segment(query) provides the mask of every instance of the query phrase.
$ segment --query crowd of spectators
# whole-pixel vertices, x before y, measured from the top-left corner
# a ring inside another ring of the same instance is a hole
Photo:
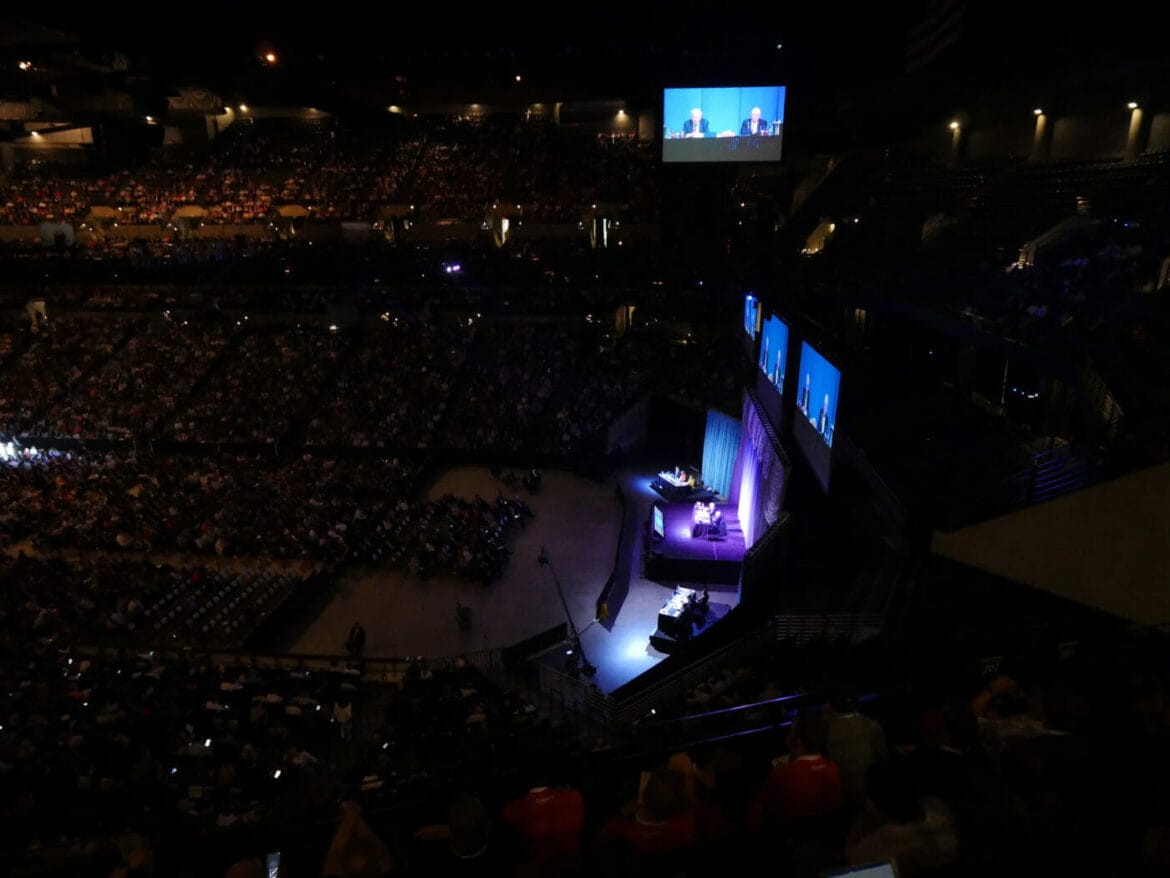
[[[244,335],[239,345],[180,408],[172,410],[173,421],[164,428],[162,436],[176,440],[206,443],[277,443],[294,423],[304,419],[332,370],[338,363],[349,339],[338,333],[304,330],[297,327],[256,327]]]
[[[545,418],[550,399],[573,367],[577,342],[564,327],[526,323],[508,323],[499,325],[483,325],[477,335],[475,352],[469,353],[452,407],[453,415],[444,420],[439,440],[444,445],[456,449],[507,449],[530,446],[529,436]]]
[[[299,452],[277,458],[270,453],[170,454],[145,458],[128,449],[99,452],[56,452],[29,447],[0,465],[0,489],[5,497],[2,533],[6,545],[28,540],[37,551],[54,554],[65,550],[164,553],[233,557],[335,561],[344,558],[368,521],[380,521],[397,502],[414,496],[422,463],[380,458],[338,458]]]
[[[89,175],[43,166],[17,168],[0,182],[0,225],[34,225],[43,222],[81,223],[91,219],[91,208],[113,208],[118,224],[169,226],[182,208],[201,208],[200,220],[210,223],[240,225],[270,221],[273,208],[291,204],[309,207],[319,219],[353,220],[377,218],[373,212],[396,196],[402,176],[409,170],[419,142],[408,139],[360,139],[331,119],[259,120],[249,118],[227,130],[204,157],[185,162],[160,156],[135,169]]]
[[[296,119],[242,118],[211,143],[207,155],[180,159],[163,154],[133,169],[93,174],[43,164],[15,169],[0,180],[0,225],[34,226],[42,222],[88,224],[98,229],[109,223],[158,226],[175,236],[181,211],[192,208],[195,224],[242,225],[269,223],[278,207],[304,207],[313,221],[378,221],[383,206],[410,203],[427,219],[456,219],[478,223],[494,205],[516,204],[524,217],[545,222],[576,222],[584,205],[602,201],[630,206],[632,217],[645,217],[652,211],[654,186],[652,145],[628,136],[588,138],[531,126],[446,120],[415,122],[411,129],[358,131],[328,116]],[[111,217],[90,214],[94,207],[114,210]]]
[[[228,291],[196,306],[184,294],[173,291],[89,297],[83,313],[54,308],[49,330],[35,335],[13,329],[0,337],[0,428],[14,435],[87,440],[164,440],[210,444],[272,445],[302,432],[305,445],[400,449],[510,450],[522,448],[566,458],[598,444],[613,419],[647,393],[698,406],[734,397],[736,350],[729,339],[714,333],[673,339],[668,332],[634,330],[619,336],[594,317],[555,322],[464,320],[434,321],[414,312],[339,328],[323,314],[308,314],[294,325],[251,320],[246,312],[220,310],[226,300],[240,310],[251,302],[247,294]],[[100,313],[143,306],[153,309],[146,313]]]
[[[423,503],[399,502],[365,537],[352,555],[354,562],[405,564],[419,579],[426,579],[438,572],[470,579],[488,585],[502,576],[511,553],[507,546],[510,533],[526,525],[533,512],[521,498],[500,494],[493,504],[478,496],[471,501],[448,495]]]
[[[238,648],[255,642],[257,633],[271,627],[274,617],[305,600],[309,591],[322,589],[318,576],[268,569],[229,570],[197,566],[180,568],[152,561],[64,559],[51,557],[30,557],[22,553],[0,559],[2,626],[5,634],[20,642],[31,640],[56,644],[90,643],[141,644],[165,643],[206,648]]]
[[[37,422],[37,417],[46,405],[71,392],[80,378],[96,370],[123,343],[139,322],[134,316],[117,315],[108,320],[95,321],[60,313],[50,323],[48,332],[39,333],[39,339],[10,337],[7,346],[7,359],[0,371],[0,429],[11,434],[30,434]]]
[[[457,326],[447,330],[411,317],[389,318],[361,336],[331,392],[307,424],[305,442],[309,445],[351,445],[357,447],[392,447],[406,449],[426,449],[432,446],[447,408],[453,382],[462,369],[470,332],[461,332]]]
[[[763,857],[786,874],[814,877],[832,869],[890,859],[909,878],[1034,874],[1036,869],[1151,876],[1163,869],[1167,820],[1151,781],[1165,771],[1167,681],[1155,654],[1120,650],[1111,642],[1059,660],[1028,661],[982,674],[944,663],[901,676],[859,700],[846,688],[818,701],[816,676],[805,678],[813,697],[794,710],[777,698],[776,720],[746,734],[683,743],[643,735],[630,747],[624,732],[603,745],[570,722],[555,721],[516,692],[500,688],[462,658],[448,665],[413,660],[399,681],[385,686],[364,680],[358,666],[325,672],[212,665],[154,653],[99,655],[38,647],[1,671],[8,696],[0,732],[1,786],[15,832],[6,854],[15,862],[32,858],[67,839],[100,839],[131,831],[168,840],[154,852],[171,875],[225,874],[241,837],[227,834],[243,825],[271,826],[267,836],[251,837],[252,856],[284,847],[288,878],[319,872],[323,858],[343,856],[346,844],[269,822],[286,817],[294,828],[334,816],[340,798],[384,852],[380,874],[450,874],[452,858],[461,861],[461,874],[524,875],[632,874],[707,874],[711,868],[746,870]],[[197,850],[198,827],[222,833],[223,842]],[[67,814],[53,811],[63,796],[77,803]]]
[[[59,315],[82,317],[78,312],[93,312],[98,316],[119,312],[156,316],[185,325],[217,319],[230,320],[228,330],[247,314],[277,314],[286,318],[325,313],[330,304],[345,299],[341,292],[312,286],[261,284],[217,284],[212,290],[199,284],[175,282],[152,284],[119,284],[107,281],[52,284],[51,291],[35,294],[49,300],[54,310],[61,309]],[[0,306],[7,310],[22,309],[29,298],[29,289],[20,283],[0,290]],[[5,337],[15,340],[14,328],[5,326]]]
[[[337,759],[339,734],[334,719],[337,705],[361,713],[367,689],[359,672],[344,665],[330,671],[270,670],[252,666],[210,665],[195,657],[189,662],[148,651],[106,655],[77,653],[54,646],[27,648],[19,662],[5,661],[0,668],[5,695],[0,743],[4,768],[0,781],[9,828],[3,854],[9,865],[42,857],[55,849],[122,833],[131,827],[143,832],[169,825],[189,833],[319,813],[322,802],[332,800],[331,761]]]
[[[6,511],[0,521],[0,543],[49,555],[96,552],[130,555],[238,558],[259,563],[296,560],[331,565],[346,562],[400,566],[423,578],[443,572],[488,584],[501,576],[509,554],[507,546],[511,533],[533,516],[530,507],[518,497],[501,495],[493,502],[444,496],[432,501],[415,499],[422,465],[382,459],[317,457],[308,453],[277,461],[265,455],[168,456],[146,459],[113,451],[99,454],[22,449],[0,468]],[[161,615],[198,631],[218,606],[184,617],[181,603],[151,611],[155,632]],[[216,577],[208,583],[188,587],[194,601],[206,592],[231,603],[235,586],[213,589]],[[247,593],[259,599],[286,589],[260,589],[249,579]],[[157,577],[143,567],[141,587],[147,588]],[[77,583],[89,581],[84,569],[73,574]],[[133,590],[120,597],[142,601],[142,594]],[[235,634],[245,638],[253,626],[243,624]]]
[[[163,418],[177,409],[192,389],[207,373],[233,342],[232,334],[221,329],[181,324],[173,320],[162,319],[141,324],[138,331],[97,370],[81,379],[65,397],[46,411],[27,432],[46,437],[80,437],[103,440],[127,440],[153,435]],[[35,404],[34,398],[25,404]]]
[[[520,220],[560,223],[580,221],[584,210],[597,203],[622,204],[631,220],[646,219],[653,215],[655,188],[653,145],[628,137],[578,137],[538,127],[512,127],[450,120],[431,132],[420,153],[408,195],[424,219],[452,218],[479,223],[489,209],[509,214],[514,206]]]

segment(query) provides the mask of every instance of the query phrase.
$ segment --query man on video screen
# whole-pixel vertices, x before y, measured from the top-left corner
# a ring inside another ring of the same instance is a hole
[[[709,131],[709,121],[703,118],[703,114],[701,108],[693,108],[689,119],[684,122],[683,127],[683,136],[687,138],[704,137],[708,135]]]
[[[770,126],[768,122],[762,118],[762,110],[758,107],[753,107],[748,118],[743,121],[740,132],[740,136],[768,136],[770,133]]]

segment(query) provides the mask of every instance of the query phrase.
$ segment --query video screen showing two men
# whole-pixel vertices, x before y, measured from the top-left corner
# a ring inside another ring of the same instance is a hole
[[[748,87],[672,88],[663,90],[663,162],[779,161],[781,157],[785,95],[785,86],[752,86]]]

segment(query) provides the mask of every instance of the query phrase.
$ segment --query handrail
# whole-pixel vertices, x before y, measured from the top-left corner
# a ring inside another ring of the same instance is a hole
[[[183,662],[202,661],[207,664],[275,669],[306,669],[311,670],[358,669],[363,679],[381,682],[398,682],[416,659],[412,657],[355,657],[332,654],[290,653],[255,653],[242,650],[207,649],[198,647],[138,646],[120,646],[85,643],[72,645],[68,648],[80,655],[117,658],[129,655],[144,655]],[[485,672],[504,667],[500,649],[474,651],[447,657],[425,657],[429,666],[446,669],[461,661]]]

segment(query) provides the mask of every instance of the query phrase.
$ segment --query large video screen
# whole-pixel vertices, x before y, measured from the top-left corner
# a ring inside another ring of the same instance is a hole
[[[827,490],[831,471],[831,449],[837,424],[837,408],[841,373],[822,355],[805,341],[801,346],[796,399],[796,409],[793,432],[797,442],[824,489]]]
[[[832,447],[841,372],[806,342],[802,345],[799,371],[801,378],[797,398],[798,410],[828,446]]]
[[[745,331],[751,340],[754,341],[760,328],[760,301],[754,296],[749,294],[745,296],[744,313],[744,327]]]
[[[788,339],[788,326],[774,315],[767,318],[763,325],[760,350],[759,367],[767,379],[782,393],[787,363]]]
[[[781,160],[786,86],[747,86],[743,87],[694,87],[665,89],[663,95],[663,162],[765,162]]]

